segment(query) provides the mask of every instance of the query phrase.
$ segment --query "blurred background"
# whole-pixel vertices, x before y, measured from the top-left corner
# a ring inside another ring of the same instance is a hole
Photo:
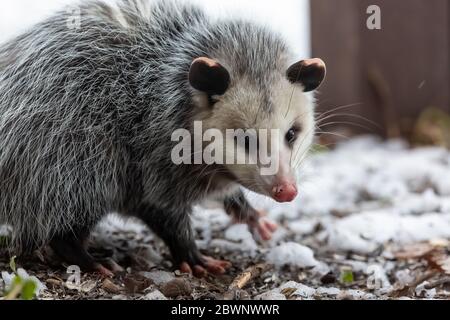
[[[328,64],[328,77],[319,97],[319,111],[327,111],[339,106],[353,105],[347,108],[342,108],[333,114],[348,113],[352,115],[343,115],[329,122],[350,122],[351,124],[332,124],[333,130],[343,131],[343,134],[362,133],[375,133],[387,138],[403,137],[415,144],[435,144],[450,147],[450,61],[449,43],[450,39],[450,2],[446,0],[410,0],[406,1],[394,0],[311,0],[311,9],[312,51],[314,56],[322,57]],[[370,16],[366,9],[371,5],[377,5],[380,9],[381,30],[369,30],[366,23]]]
[[[278,1],[238,0],[178,0],[178,1],[198,4],[216,16],[238,15],[258,22],[266,24],[283,33],[291,43],[295,49],[297,54],[303,56],[308,56],[311,47],[310,40],[310,5],[309,0],[284,0]],[[63,8],[68,4],[80,2],[77,0],[42,0],[38,1],[30,0],[2,0],[0,7],[0,41],[4,40],[31,26],[35,23],[44,18],[56,10]],[[114,2],[114,0],[103,0],[106,2]]]
[[[341,138],[363,133],[375,134],[385,138],[402,137],[414,144],[430,144],[450,147],[450,18],[450,4],[448,0],[410,0],[406,1],[396,0],[291,0],[269,1],[247,0],[184,0],[198,3],[214,15],[239,15],[269,25],[284,34],[300,57],[318,56],[325,60],[328,67],[328,76],[318,95],[318,113],[324,115],[319,125],[324,134],[320,135],[320,143],[333,144]],[[78,0],[3,0],[0,6],[0,41],[4,41],[68,4]],[[381,29],[370,30],[366,22],[373,16],[366,10],[373,5],[379,6],[380,12],[379,21]]]

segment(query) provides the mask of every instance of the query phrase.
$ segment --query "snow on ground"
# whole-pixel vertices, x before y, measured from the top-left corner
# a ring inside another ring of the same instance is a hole
[[[401,141],[382,142],[371,136],[351,139],[332,150],[311,155],[299,172],[300,196],[293,203],[280,205],[264,197],[248,194],[256,207],[267,212],[269,218],[276,221],[280,226],[271,241],[263,242],[254,237],[246,225],[233,225],[222,209],[197,207],[192,218],[199,248],[207,254],[230,260],[235,267],[223,278],[208,278],[210,287],[191,278],[186,280],[193,291],[183,298],[223,298],[231,281],[245,269],[260,263],[269,264],[269,269],[244,287],[245,296],[255,299],[349,299],[402,298],[445,298],[450,296],[449,290],[440,279],[441,274],[431,273],[427,261],[419,253],[431,244],[448,249],[450,236],[450,151],[435,147],[411,149]],[[128,222],[112,217],[100,225],[94,238],[94,246],[110,250],[113,258],[126,267],[129,274],[136,272],[153,284],[140,294],[110,294],[111,298],[164,299],[165,285],[185,276],[172,272],[166,247],[140,223],[133,221]],[[413,259],[398,258],[396,250],[420,242],[422,247],[410,249]],[[59,298],[58,291],[49,290],[44,297]],[[96,295],[103,297],[108,294],[100,284]],[[437,289],[432,287],[437,280],[441,286]]]

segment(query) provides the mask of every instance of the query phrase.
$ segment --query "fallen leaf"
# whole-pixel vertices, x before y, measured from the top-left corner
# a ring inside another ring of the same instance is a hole
[[[281,289],[281,293],[288,299],[294,295],[294,293],[298,290],[295,288],[286,288],[282,290]]]
[[[61,281],[57,279],[50,278],[46,280],[46,282],[49,286],[56,287],[60,286],[62,285],[62,281]]]
[[[153,283],[154,282],[144,276],[133,274],[135,275],[127,275],[124,280],[124,283],[126,291],[131,294],[141,293],[146,289],[150,287]]]
[[[442,243],[434,242],[436,243],[428,242],[426,243],[419,243],[407,245],[400,247],[401,248],[394,249],[393,253],[394,257],[401,260],[416,259],[420,259],[441,248]]]
[[[109,293],[116,294],[120,293],[122,291],[120,287],[115,284],[110,280],[109,279],[105,279],[102,284],[102,289],[103,289]]]
[[[445,251],[441,251],[439,252],[435,252],[427,256],[426,259],[430,267],[440,272],[445,274],[450,275],[450,258],[446,252]]]
[[[162,286],[161,291],[166,297],[173,298],[180,296],[188,296],[192,293],[192,289],[190,285],[186,280],[182,279],[175,279],[167,283]]]
[[[95,289],[97,285],[97,282],[92,280],[88,280],[88,281],[83,282],[80,287],[80,291],[85,292],[83,293],[88,293]]]

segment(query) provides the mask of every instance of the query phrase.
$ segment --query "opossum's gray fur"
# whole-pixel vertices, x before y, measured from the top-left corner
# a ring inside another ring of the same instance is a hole
[[[42,245],[57,235],[91,228],[108,212],[139,215],[139,211],[157,209],[151,219],[159,219],[162,225],[173,225],[173,234],[191,233],[184,224],[193,204],[199,201],[216,187],[209,182],[217,169],[198,166],[174,166],[170,157],[172,147],[171,134],[176,129],[189,128],[196,113],[187,76],[191,61],[200,56],[220,56],[232,75],[246,75],[258,83],[262,93],[270,82],[270,70],[274,70],[287,49],[279,37],[261,27],[237,20],[212,21],[197,7],[164,1],[145,6],[145,0],[118,1],[122,22],[110,6],[96,0],[81,3],[81,29],[70,29],[67,24],[70,13],[63,11],[37,25],[27,32],[1,46],[0,51],[0,222],[14,227],[13,245],[16,251],[27,251]]]

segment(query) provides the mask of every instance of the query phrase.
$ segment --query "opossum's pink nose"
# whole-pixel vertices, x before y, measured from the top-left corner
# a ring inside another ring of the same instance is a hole
[[[272,190],[272,195],[274,199],[278,202],[282,203],[283,202],[290,202],[294,200],[298,194],[297,187],[294,183],[283,182],[275,186]]]

